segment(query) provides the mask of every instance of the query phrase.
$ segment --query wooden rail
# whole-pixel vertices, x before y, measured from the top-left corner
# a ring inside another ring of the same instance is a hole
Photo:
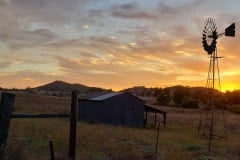
[[[12,118],[68,118],[72,116],[69,114],[30,114],[18,113],[14,113],[16,114],[12,114],[11,117]]]

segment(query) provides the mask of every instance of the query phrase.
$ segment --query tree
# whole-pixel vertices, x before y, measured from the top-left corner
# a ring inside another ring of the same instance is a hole
[[[157,98],[157,101],[159,105],[169,105],[169,103],[171,100],[170,93],[169,89],[163,89],[163,91],[162,89],[160,93],[159,91]]]
[[[31,89],[33,88],[30,88],[29,86],[25,89],[26,93],[31,94],[33,94],[35,92]]]
[[[190,89],[182,86],[176,86],[174,89],[173,98],[173,102],[174,100],[175,105],[179,106],[181,105],[184,98],[185,97],[189,97],[190,93],[189,90]]]
[[[230,104],[231,105],[236,104],[240,104],[240,90],[235,90],[231,92],[229,91],[228,90],[225,94],[226,103]]]
[[[154,96],[157,97],[160,93],[161,95],[162,89],[162,88],[154,88]]]
[[[197,100],[190,97],[184,97],[181,104],[181,107],[186,108],[198,108],[199,107],[198,102]]]

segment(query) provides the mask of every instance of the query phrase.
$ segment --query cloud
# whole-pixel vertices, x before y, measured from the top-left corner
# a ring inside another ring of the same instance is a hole
[[[169,20],[171,21],[179,18],[180,17],[184,18],[188,15],[186,14],[192,13],[192,11],[196,10],[202,6],[205,2],[205,0],[200,1],[196,0],[193,1],[182,3],[170,5],[165,3],[165,2],[160,1],[158,4],[158,8],[157,10],[161,15],[161,19],[165,18],[163,19]],[[181,16],[185,15],[184,16],[184,17]],[[192,16],[194,16],[193,14]]]
[[[103,37],[97,36],[99,37],[95,36],[93,37],[89,37],[90,42],[95,43],[100,43],[108,45],[118,45],[118,43],[116,39],[116,37]]]
[[[6,62],[0,62],[0,69],[6,68],[10,66],[12,63],[10,62],[4,61]]]
[[[91,9],[88,11],[89,17],[90,18],[99,18],[103,16],[104,11],[99,9]]]
[[[35,39],[41,39],[41,41],[48,41],[56,38],[57,37],[56,34],[55,34],[51,31],[47,29],[43,28],[39,29],[37,29],[29,32],[30,36],[32,37],[36,36],[37,38]]]
[[[106,61],[101,61],[101,63],[93,63],[89,57],[88,59],[89,61],[77,59],[70,59],[66,57],[57,57],[59,61],[59,65],[61,70],[67,77],[71,77],[70,79],[78,81],[84,81],[88,84],[93,84],[100,87],[103,85],[108,88],[112,88],[113,87],[119,89],[127,87],[130,87],[134,85],[144,85],[147,83],[148,85],[155,86],[161,82],[169,85],[169,80],[176,80],[180,74],[175,73],[170,70],[166,70],[162,68],[161,64],[153,63],[148,62],[144,64],[144,59],[138,62],[133,57],[129,57],[126,55],[122,55],[122,57],[115,57],[118,59],[114,59],[109,63],[104,62]],[[157,78],[159,74],[161,78]],[[137,83],[136,81],[137,78]]]
[[[155,17],[155,16],[150,14],[146,12],[140,11],[127,11],[127,12],[123,10],[124,11],[113,11],[112,14],[114,16],[122,18],[137,19],[154,19]]]
[[[126,4],[116,5],[111,8],[111,12],[112,16],[113,16],[126,19],[156,19],[156,16],[153,14],[147,11],[142,8],[136,3],[130,3]]]
[[[64,35],[67,30],[63,27],[69,24],[74,24],[74,28],[80,28],[80,26],[84,26],[87,22],[92,23],[86,15],[85,5],[95,2],[93,1],[89,2],[86,0],[76,1],[78,0],[62,0],[64,1],[53,0],[49,1],[45,0],[26,0],[20,1],[16,0],[12,0],[7,3],[4,1],[0,1],[5,5],[0,5],[0,17],[2,17],[0,27],[0,31],[2,31],[0,36],[4,38],[17,39],[21,39],[25,40],[26,36],[30,37],[31,36],[35,36],[30,32],[36,30],[42,31],[38,33],[44,36],[50,36],[45,31],[52,32]]]
[[[183,57],[180,59],[176,60],[176,64],[179,68],[193,72],[197,74],[206,73],[208,69],[209,62],[202,58],[198,58],[198,55],[193,55],[193,57],[191,57],[187,58]]]
[[[10,64],[37,64],[35,65],[42,64],[52,63],[52,60],[51,55],[42,54],[30,57],[27,55],[28,56],[24,56],[22,55],[21,57],[17,55],[11,54],[2,54],[1,56],[0,54],[1,59],[3,59],[5,60],[1,63],[7,64],[8,62],[9,66],[5,65],[6,67],[10,66]]]
[[[50,73],[46,74],[41,72],[30,70],[23,70],[25,71],[7,72],[0,72],[0,81],[1,87],[16,88],[25,88],[29,86],[34,87],[48,83],[57,79],[65,79],[65,76],[63,75],[52,74]]]
[[[44,45],[51,41],[58,39],[58,36],[54,33],[47,29],[43,28],[39,29],[38,29],[31,31],[24,31],[18,32],[20,31],[14,31],[10,32],[0,31],[0,41],[4,42],[5,43],[9,46],[9,48],[13,49],[30,48]]]
[[[11,5],[15,7],[21,8],[24,12],[24,10],[26,11],[25,9],[37,10],[41,9],[47,5],[48,1],[46,0],[20,0],[22,1],[15,0],[11,0]]]

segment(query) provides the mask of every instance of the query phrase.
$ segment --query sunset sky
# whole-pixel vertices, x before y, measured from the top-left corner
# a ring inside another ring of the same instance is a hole
[[[211,17],[215,19],[219,33],[223,32],[226,27],[232,23],[236,22],[236,38],[222,37],[217,41],[218,55],[225,57],[219,60],[219,66],[223,90],[232,90],[240,87],[240,48],[239,44],[240,18],[240,0],[230,0],[226,1],[220,0],[139,0],[134,1],[128,0],[6,0],[0,0],[0,87],[9,88],[22,88],[39,86],[57,79],[71,83],[76,83],[116,90],[134,86],[163,87],[176,85],[195,86],[205,86],[207,78],[209,59],[207,53],[203,50],[201,40],[205,19]]]

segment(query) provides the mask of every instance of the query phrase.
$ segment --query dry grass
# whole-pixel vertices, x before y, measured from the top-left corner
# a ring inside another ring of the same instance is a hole
[[[229,112],[240,114],[240,104],[233,104],[235,105],[231,105],[227,106],[227,110],[231,111]]]
[[[29,94],[20,93],[16,94],[14,109],[15,112],[34,113],[62,113],[69,112],[70,104],[70,97],[61,97],[45,96],[41,96],[33,94]]]
[[[135,128],[119,127],[100,124],[91,124],[80,122],[78,124],[77,147],[77,159],[88,160],[120,160],[128,159],[145,160],[149,159],[170,160],[182,159],[185,160],[203,160],[207,159],[226,160],[239,160],[240,143],[240,116],[230,113],[227,114],[228,124],[228,130],[229,138],[227,139],[213,141],[213,152],[207,152],[207,141],[196,136],[195,133],[195,126],[199,118],[199,110],[195,109],[185,109],[162,107],[162,109],[168,112],[167,117],[167,127],[161,126],[159,138],[158,154],[155,156],[155,147],[157,132],[156,128]],[[68,143],[69,122],[68,119],[12,119],[9,137],[7,146],[9,150],[27,160],[45,160],[49,159],[48,139],[53,140],[54,144],[55,152],[57,159],[66,159]],[[43,106],[47,106],[48,110],[59,113],[61,111],[65,112],[66,108],[70,106],[70,98],[60,98],[31,95],[17,95],[16,100],[16,111],[24,112],[26,110],[32,112],[38,112],[45,111]],[[22,150],[15,149],[20,147]]]

